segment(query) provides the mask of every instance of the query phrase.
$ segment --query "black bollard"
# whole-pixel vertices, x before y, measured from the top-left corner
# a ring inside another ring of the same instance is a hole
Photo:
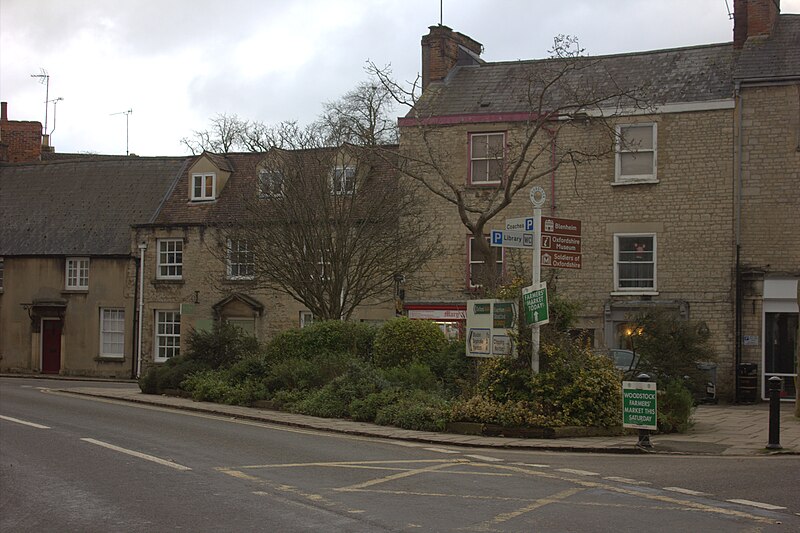
[[[638,439],[637,446],[644,448],[652,448],[652,444],[650,440],[650,431],[645,429],[638,429]],[[650,376],[644,373],[637,375],[637,380],[641,382],[646,382],[650,381]]]
[[[782,383],[782,379],[776,375],[768,379],[769,385],[770,411],[769,412],[769,441],[766,447],[768,449],[782,449],[780,442],[780,394]]]

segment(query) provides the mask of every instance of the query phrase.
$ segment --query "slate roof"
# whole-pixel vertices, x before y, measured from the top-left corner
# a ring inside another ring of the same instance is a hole
[[[733,90],[732,82],[735,54],[731,43],[581,58],[574,69],[555,87],[551,88],[544,109],[553,109],[571,101],[570,91],[577,90],[585,94],[618,94],[624,91],[637,90],[653,104],[698,102],[731,98]],[[417,106],[420,115],[446,115],[531,112],[533,108],[528,101],[528,90],[532,80],[552,80],[564,63],[559,59],[487,63],[454,68],[443,83],[430,83]],[[415,117],[413,109],[407,116]]]
[[[744,81],[769,79],[776,80],[800,79],[800,14],[788,14],[779,16],[775,31],[770,38],[751,38],[747,40],[743,48],[735,73],[735,79]]]
[[[80,255],[93,256],[130,254],[130,225],[151,220],[166,194],[189,160],[185,157],[156,157],[152,158],[119,156],[115,158],[70,159],[26,164],[0,165],[0,256],[25,255]]]
[[[268,153],[258,152],[216,154],[205,152],[201,155],[195,156],[185,168],[152,224],[159,226],[190,225],[212,226],[238,220],[246,208],[244,204],[256,191],[256,178],[258,165],[268,157]],[[209,202],[190,202],[188,198],[189,182],[189,170],[193,163],[203,156],[209,157],[217,166],[231,172],[229,179],[216,200]],[[327,164],[327,157],[332,157],[340,149],[327,147],[302,150],[291,150],[293,154],[303,157],[303,153],[309,154],[305,167],[312,168],[316,164]],[[372,161],[370,176],[380,176],[389,178],[395,174],[390,165],[378,159]],[[383,146],[389,152],[398,149],[396,145]]]

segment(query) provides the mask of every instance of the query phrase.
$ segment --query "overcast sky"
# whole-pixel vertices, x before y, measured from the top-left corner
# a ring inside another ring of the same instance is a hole
[[[179,140],[208,125],[208,119],[221,112],[268,123],[290,120],[309,122],[319,114],[323,102],[336,99],[367,77],[364,71],[365,61],[391,65],[397,79],[412,81],[420,70],[420,37],[441,18],[438,0],[0,0],[0,100],[8,103],[10,120],[45,120],[45,86],[30,76],[46,69],[50,76],[49,99],[64,98],[49,109],[47,129],[58,152],[126,153],[126,115],[120,113],[129,110],[129,151],[141,155],[180,155],[188,152]],[[734,7],[731,0],[443,0],[443,23],[484,44],[483,58],[490,61],[545,58],[556,34],[576,35],[589,55],[598,55],[732,41],[732,25],[727,6]],[[783,13],[800,13],[800,0],[781,0]]]

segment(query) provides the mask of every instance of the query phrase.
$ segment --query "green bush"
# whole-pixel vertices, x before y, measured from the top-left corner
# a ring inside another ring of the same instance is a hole
[[[348,408],[352,419],[358,421],[367,422],[371,422],[375,421],[378,412],[385,407],[395,403],[401,394],[398,388],[389,388],[377,392],[373,392],[362,398],[357,398],[352,400]]]
[[[392,386],[408,390],[424,390],[431,391],[439,388],[439,382],[436,375],[432,372],[430,368],[423,364],[413,362],[404,366],[381,369],[381,373],[384,379]]]
[[[251,405],[254,401],[264,399],[268,396],[268,392],[261,381],[251,378],[244,380],[232,380],[226,371],[214,370],[206,370],[192,374],[183,381],[182,388],[191,393],[193,400],[246,406]]]
[[[350,416],[349,407],[354,400],[363,399],[385,387],[385,382],[377,371],[363,363],[351,362],[346,372],[338,376],[320,388],[309,392],[308,396],[294,406],[294,410],[301,413],[316,416],[332,418],[342,418]]]
[[[307,359],[314,359],[332,353],[349,353],[365,361],[370,359],[376,331],[374,327],[366,324],[346,321],[324,321],[314,323],[305,328],[284,331],[275,336],[269,343],[266,349],[267,358],[272,361],[294,358]]]
[[[449,404],[439,396],[421,391],[414,391],[400,397],[395,401],[380,408],[376,414],[375,423],[382,425],[389,425],[411,430],[426,431],[443,431],[449,416]]]
[[[374,360],[377,366],[384,367],[391,367],[400,366],[412,362],[419,362],[426,363],[444,349],[447,343],[445,336],[435,323],[427,320],[413,320],[403,317],[389,321],[382,325],[378,331],[374,341]]]
[[[216,321],[211,331],[202,331],[192,330],[187,341],[187,358],[201,363],[213,369],[231,365],[244,358],[258,353],[260,349],[259,341],[253,336],[246,334],[239,327],[224,321]]]
[[[453,403],[448,419],[455,422],[470,422],[501,425],[507,427],[545,427],[555,425],[553,421],[543,416],[539,411],[539,406],[533,402],[525,401],[511,401],[501,402],[481,395],[477,395],[470,398]]]
[[[484,359],[479,364],[478,377],[476,387],[477,394],[495,402],[506,402],[529,401],[533,399],[532,386],[532,372],[527,363],[519,358],[505,357],[499,358]]]
[[[474,390],[477,363],[475,358],[466,357],[466,345],[462,340],[448,342],[443,349],[431,355],[428,361],[428,366],[440,382],[443,390],[452,396],[467,396],[472,394]]]
[[[694,408],[692,394],[681,381],[675,380],[669,382],[665,385],[663,390],[658,390],[657,405],[657,424],[659,433],[667,433],[676,432],[683,433],[687,431],[691,425],[690,419]]]
[[[195,372],[207,369],[207,365],[199,361],[189,359],[183,355],[170,359],[162,365],[152,366],[139,378],[139,386],[143,393],[150,394],[162,394],[166,390],[178,390],[185,378]]]

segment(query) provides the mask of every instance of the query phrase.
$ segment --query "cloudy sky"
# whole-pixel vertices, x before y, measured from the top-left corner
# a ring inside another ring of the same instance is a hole
[[[45,69],[50,76],[49,99],[64,98],[49,107],[47,129],[58,152],[126,153],[126,116],[120,113],[129,110],[129,150],[140,155],[179,155],[187,152],[179,140],[208,125],[208,119],[221,112],[268,123],[291,119],[306,123],[319,115],[323,102],[336,99],[365,78],[365,61],[391,65],[397,79],[412,81],[420,70],[420,37],[440,19],[440,0],[0,0],[0,99],[8,103],[10,120],[45,120],[45,86],[30,76]],[[543,58],[557,34],[577,35],[589,55],[596,55],[732,41],[732,23],[727,14],[734,0],[443,0],[443,23],[484,44],[484,58],[490,61]],[[800,13],[800,0],[782,0],[782,13]]]

